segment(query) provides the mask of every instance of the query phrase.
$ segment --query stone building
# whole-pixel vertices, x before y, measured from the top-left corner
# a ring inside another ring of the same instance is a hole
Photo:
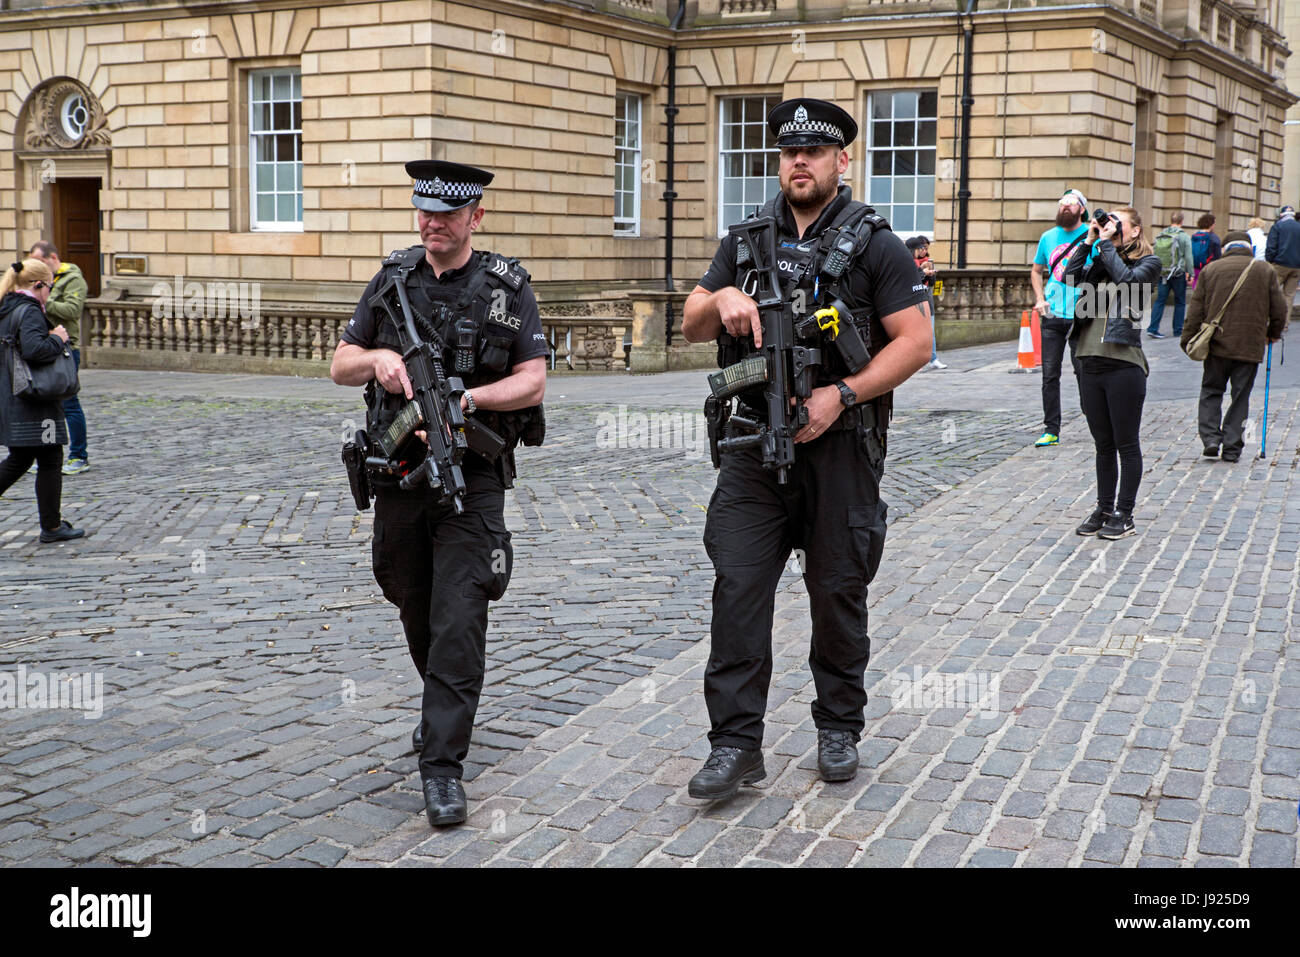
[[[906,235],[925,232],[947,279],[939,330],[945,345],[1004,336],[1029,301],[1026,265],[1063,189],[1077,186],[1098,206],[1134,202],[1154,223],[1175,210],[1216,212],[1222,227],[1236,228],[1282,199],[1283,118],[1295,98],[1286,89],[1281,0],[1120,0],[985,4],[956,0],[691,0],[679,11],[677,0],[385,0],[246,0],[242,2],[10,0],[0,8],[0,238],[17,251],[50,236],[102,291],[87,338],[89,362],[277,369],[319,372],[339,325],[383,255],[416,239],[403,161],[420,157],[455,159],[496,170],[479,243],[521,258],[534,277],[561,368],[614,368],[631,358],[637,369],[708,360],[663,333],[714,251],[720,233],[775,189],[775,153],[761,118],[780,99],[803,94],[836,100],[863,128],[846,181]],[[969,136],[962,136],[962,91],[969,59]],[[679,295],[663,295],[667,259]],[[669,256],[665,194],[674,193]],[[670,95],[673,156],[667,155]]]

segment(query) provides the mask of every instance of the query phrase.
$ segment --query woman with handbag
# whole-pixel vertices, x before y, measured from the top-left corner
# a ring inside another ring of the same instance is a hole
[[[40,542],[50,543],[79,538],[85,533],[61,518],[61,499],[63,447],[69,441],[61,398],[32,399],[15,393],[15,367],[21,381],[30,377],[32,371],[57,361],[67,350],[68,332],[60,325],[50,331],[44,311],[54,276],[41,260],[29,259],[9,266],[0,279],[0,340],[5,346],[0,368],[0,444],[8,447],[8,457],[0,463],[0,496],[36,461],[38,468],[35,485],[41,527]]]
[[[1073,251],[1065,276],[1080,286],[1069,342],[1077,364],[1080,401],[1096,446],[1097,507],[1076,533],[1115,539],[1134,533],[1133,511],[1143,468],[1139,437],[1149,367],[1141,346],[1141,324],[1161,273],[1161,263],[1142,231],[1141,217],[1132,207],[1120,207],[1107,214],[1098,210],[1085,240]]]

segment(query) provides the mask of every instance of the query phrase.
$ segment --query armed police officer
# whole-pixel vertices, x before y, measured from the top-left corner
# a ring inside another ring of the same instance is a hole
[[[765,776],[761,747],[772,660],[771,636],[775,591],[791,550],[797,548],[811,605],[810,667],[817,692],[811,713],[818,732],[818,769],[824,781],[846,781],[856,775],[866,699],[864,677],[869,655],[866,596],[883,551],[887,510],[879,491],[893,390],[928,362],[932,343],[928,292],[905,245],[870,208],[852,200],[849,187],[840,183],[858,127],[846,112],[825,100],[795,99],[778,104],[767,120],[780,151],[780,193],[722,241],[710,267],[685,304],[683,333],[690,342],[719,341],[719,366],[743,370],[754,361],[738,362],[789,331],[774,327],[784,314],[804,321],[815,311],[823,337],[820,350],[806,347],[770,354],[762,385],[740,392],[735,412],[727,422],[718,482],[708,509],[703,542],[715,568],[710,655],[704,679],[712,753],[687,788],[692,797],[718,800]],[[783,300],[774,312],[758,306],[766,263],[759,232],[751,228],[765,217],[774,219],[776,271]],[[774,403],[769,387],[777,375],[794,382],[811,371],[804,396]],[[789,462],[779,456],[784,430]],[[785,405],[799,415],[782,416]]]
[[[366,450],[349,469],[358,506],[364,508],[371,490],[375,499],[373,570],[386,598],[398,607],[411,657],[423,681],[422,716],[413,735],[430,825],[463,823],[468,813],[461,779],[484,675],[488,603],[502,597],[510,577],[513,554],[503,516],[504,490],[513,484],[515,443],[540,444],[547,347],[528,275],[515,260],[472,249],[471,238],[483,221],[482,194],[494,174],[457,163],[426,160],[408,162],[421,244],[391,254],[368,285],[336,348],[330,375],[339,385],[366,386],[368,435],[357,435]],[[422,392],[403,359],[410,327],[431,345],[429,369],[439,360],[446,401],[443,448],[455,449],[453,430],[493,436],[485,452],[460,450],[458,464],[433,470],[441,484],[411,481],[423,455],[433,458],[428,417],[420,418],[412,401]],[[417,419],[425,426],[400,446],[391,436]],[[414,314],[409,327],[401,317]]]

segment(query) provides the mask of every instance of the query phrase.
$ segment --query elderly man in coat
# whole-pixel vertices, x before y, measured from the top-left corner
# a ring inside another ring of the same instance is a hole
[[[1180,341],[1184,349],[1204,323],[1223,313],[1205,361],[1199,407],[1198,429],[1206,458],[1220,456],[1224,462],[1238,462],[1244,443],[1244,426],[1248,413],[1249,397],[1260,362],[1264,359],[1266,343],[1279,341],[1287,322],[1288,306],[1273,269],[1262,263],[1256,265],[1250,238],[1246,232],[1234,231],[1225,235],[1224,256],[1205,267],[1191,297]],[[1230,382],[1232,399],[1226,414],[1221,418],[1223,393]],[[1234,296],[1233,291],[1246,270],[1250,270]]]

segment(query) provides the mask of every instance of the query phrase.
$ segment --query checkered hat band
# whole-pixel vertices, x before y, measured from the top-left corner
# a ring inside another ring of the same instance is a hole
[[[432,180],[416,179],[414,185],[414,192],[418,195],[434,197],[448,197],[466,199],[481,197],[483,193],[483,185],[475,183],[447,181],[438,179]]]
[[[784,136],[788,134],[809,133],[823,133],[843,142],[844,138],[843,131],[838,127],[828,122],[820,121],[807,121],[803,122],[791,121],[782,125],[779,130],[778,137]]]

